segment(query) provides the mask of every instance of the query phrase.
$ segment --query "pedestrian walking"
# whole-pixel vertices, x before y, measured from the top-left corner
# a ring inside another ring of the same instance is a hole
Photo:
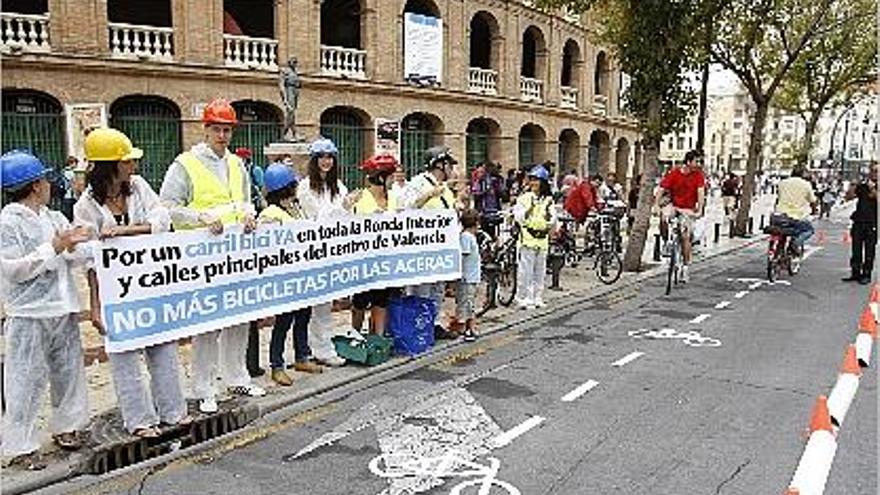
[[[98,128],[89,133],[84,144],[86,159],[93,164],[87,177],[88,187],[74,207],[75,224],[88,226],[103,239],[147,234],[170,231],[171,220],[167,208],[161,204],[158,196],[141,176],[137,175],[137,160],[143,156],[142,150],[134,147],[126,135],[116,129]],[[133,435],[144,438],[154,438],[159,436],[158,424],[178,425],[191,423],[180,382],[177,341],[152,346],[139,350],[109,354],[108,358],[113,382],[125,429]],[[91,266],[87,272],[90,294],[91,322],[101,335],[107,334],[101,318],[101,303],[95,270]],[[144,359],[149,377],[149,391],[143,382],[141,372]]]
[[[845,197],[847,201],[857,199],[856,208],[851,217],[851,255],[850,262],[851,274],[843,281],[857,281],[864,285],[871,283],[877,239],[877,201],[877,177],[878,169],[877,164],[873,162],[868,176],[859,183],[853,184],[847,192]]]
[[[322,373],[324,368],[311,361],[308,330],[312,311],[310,306],[275,316],[269,348],[269,361],[271,369],[271,380],[282,386],[289,386],[293,384],[292,378],[286,371],[284,356],[287,335],[292,325],[293,331],[294,359],[294,370],[307,373]],[[264,173],[267,207],[260,212],[259,223],[284,223],[305,217],[296,197],[298,182],[296,175],[291,167],[281,162],[277,162],[268,166]]]
[[[347,187],[339,180],[338,149],[331,140],[322,137],[311,143],[309,149],[308,175],[297,186],[297,199],[306,218],[318,222],[327,221],[347,213],[354,201],[349,195]],[[319,363],[331,366],[342,366],[346,361],[337,354],[332,339],[336,334],[333,328],[332,303],[328,302],[312,307],[312,316],[309,326],[309,344],[314,355]]]
[[[35,471],[46,467],[39,453],[40,444],[37,421],[47,384],[50,390],[52,417],[50,422],[54,442],[63,449],[74,450],[82,447],[89,418],[85,373],[78,321],[80,306],[72,269],[77,265],[84,265],[91,254],[79,245],[89,239],[91,233],[87,227],[72,228],[62,213],[47,208],[51,197],[51,187],[46,177],[48,170],[40,160],[28,152],[15,150],[0,156],[0,176],[7,203],[0,212],[0,267],[5,315],[3,331],[6,346],[3,372],[6,409],[3,419],[3,454],[10,458],[9,465]]]
[[[729,216],[733,215],[738,208],[738,203],[739,189],[740,185],[737,176],[732,172],[728,172],[727,176],[722,183],[721,191],[722,193],[722,199],[725,215]]]
[[[406,208],[434,210],[454,210],[456,198],[447,183],[454,178],[454,165],[458,163],[446,146],[436,146],[426,150],[425,161],[425,171],[411,179],[405,194],[403,204]],[[433,300],[437,309],[434,324],[435,337],[442,339],[456,338],[455,334],[446,330],[441,323],[442,305],[445,293],[445,282],[438,282],[413,286],[408,289],[411,294]]]
[[[514,217],[521,229],[519,240],[517,287],[517,305],[523,309],[545,306],[542,296],[546,271],[546,261],[549,248],[549,235],[556,222],[552,194],[549,181],[549,174],[543,166],[536,164],[529,173],[528,190],[519,197],[514,208]]]
[[[457,281],[455,294],[456,308],[456,328],[464,328],[464,340],[470,342],[476,340],[476,314],[475,309],[477,288],[481,278],[481,261],[479,245],[476,236],[479,229],[479,214],[473,209],[463,211],[460,220],[462,228],[460,240],[462,259],[462,277]]]
[[[169,209],[174,229],[179,230],[206,227],[215,235],[221,234],[226,226],[242,224],[246,233],[256,229],[255,211],[252,203],[250,178],[240,158],[227,149],[238,121],[234,108],[226,99],[214,99],[203,110],[204,140],[178,156],[168,168],[160,190],[160,198]],[[265,390],[252,382],[247,369],[245,355],[248,336],[248,324],[244,323],[193,336],[193,391],[202,413],[212,413],[218,411],[216,386],[218,373],[230,394],[256,397],[265,395]]]

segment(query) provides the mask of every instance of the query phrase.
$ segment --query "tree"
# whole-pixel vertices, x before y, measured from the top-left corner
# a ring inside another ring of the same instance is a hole
[[[745,179],[743,184],[741,204],[746,206],[738,210],[733,234],[746,235],[750,206],[755,190],[755,177],[763,148],[763,132],[771,102],[794,64],[813,40],[834,29],[839,21],[834,19],[832,12],[838,5],[850,0],[729,0],[724,7],[715,30],[715,37],[711,48],[713,60],[734,73],[747,91],[755,108],[750,137]]]
[[[814,138],[819,119],[825,110],[844,106],[854,97],[854,93],[861,93],[876,78],[877,42],[877,26],[873,19],[874,0],[851,0],[835,10],[833,15],[840,20],[839,26],[814,40],[805,50],[792,67],[780,90],[776,106],[786,111],[800,115],[805,124],[804,139],[796,155],[797,162],[801,165],[807,165],[815,145]]]
[[[539,0],[538,5],[544,8],[565,8],[573,12],[582,12],[592,8],[603,23],[597,27],[599,40],[611,46],[620,66],[632,79],[626,97],[628,113],[638,119],[643,137],[645,165],[643,171],[635,220],[624,256],[624,270],[639,271],[649,228],[655,180],[657,175],[659,146],[663,135],[682,130],[693,105],[694,96],[686,83],[686,75],[696,67],[695,39],[692,34],[699,24],[696,14],[700,0]]]

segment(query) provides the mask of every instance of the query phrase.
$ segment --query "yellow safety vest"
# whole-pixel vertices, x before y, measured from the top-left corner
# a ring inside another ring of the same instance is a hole
[[[552,197],[546,197],[539,200],[533,192],[527,192],[521,196],[518,200],[519,205],[525,209],[527,214],[521,226],[521,242],[523,246],[536,249],[549,250],[549,234],[551,214],[550,209],[552,205]],[[543,232],[547,234],[539,236]]]
[[[292,215],[282,208],[274,204],[269,206],[261,211],[259,216],[260,220],[268,219],[269,220],[275,220],[279,221],[284,222],[290,221],[295,219]]]
[[[444,182],[443,187],[444,189],[440,196],[435,196],[428,200],[422,207],[422,209],[453,209],[455,206],[455,196]],[[424,176],[431,187],[435,187],[438,185],[434,177],[429,173],[425,173]]]
[[[215,174],[210,170],[191,152],[184,152],[175,159],[185,168],[192,185],[192,201],[186,206],[197,211],[209,213],[217,217],[226,225],[238,223],[243,219],[244,201],[242,169],[243,165],[239,157],[233,154],[227,154],[226,160],[228,167],[228,185],[222,184]],[[175,225],[176,229],[181,230],[180,226]]]
[[[397,201],[395,195],[391,194],[391,190],[387,191],[387,208],[383,210],[378,203],[370,190],[364,189],[359,199],[355,204],[353,208],[354,213],[361,215],[365,215],[385,211],[395,211],[397,208]]]

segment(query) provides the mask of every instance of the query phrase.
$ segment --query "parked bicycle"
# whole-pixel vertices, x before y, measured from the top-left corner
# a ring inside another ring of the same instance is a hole
[[[499,215],[489,221],[497,222],[499,237],[494,239],[482,231],[478,238],[478,242],[480,246],[483,278],[485,286],[485,296],[476,316],[481,316],[500,305],[506,307],[511,305],[516,295],[517,277],[517,246],[519,230],[511,218]]]
[[[769,235],[769,240],[767,256],[767,277],[770,282],[775,282],[784,269],[792,276],[799,272],[803,253],[792,240],[794,232],[791,228],[790,221],[783,216],[773,215],[770,220],[770,225],[764,228],[764,232]]]
[[[611,284],[617,281],[622,274],[623,266],[619,253],[620,247],[620,221],[621,215],[616,211],[603,210],[595,214],[588,216],[585,227],[586,233],[583,248],[578,248],[575,233],[576,223],[573,217],[566,214],[560,215],[560,227],[552,239],[550,247],[551,256],[558,256],[565,261],[566,265],[576,267],[582,260],[593,259],[592,269],[602,283]]]

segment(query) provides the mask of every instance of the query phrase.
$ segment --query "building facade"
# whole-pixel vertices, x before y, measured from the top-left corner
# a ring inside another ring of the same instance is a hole
[[[302,84],[296,115],[297,133],[309,139],[321,134],[337,141],[347,182],[357,178],[356,164],[379,149],[393,149],[412,174],[419,168],[424,150],[435,144],[446,144],[470,166],[485,160],[498,160],[505,168],[552,160],[565,169],[635,176],[641,157],[637,125],[620,111],[620,87],[626,84],[608,50],[592,43],[589,13],[578,18],[563,12],[543,12],[522,1],[483,0],[7,0],[2,14],[3,90],[3,150],[19,147],[32,148],[50,163],[62,163],[66,155],[80,156],[83,131],[97,123],[107,123],[128,133],[145,152],[141,172],[156,185],[176,154],[202,139],[200,119],[203,106],[216,96],[232,100],[242,120],[231,146],[247,146],[258,152],[281,135],[283,115],[277,70],[295,57]]]

